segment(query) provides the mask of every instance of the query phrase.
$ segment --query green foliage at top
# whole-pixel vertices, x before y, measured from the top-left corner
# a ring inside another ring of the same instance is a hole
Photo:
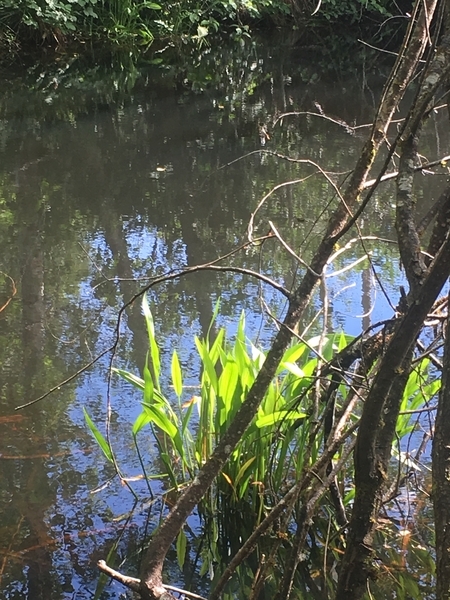
[[[179,38],[187,37],[203,45],[211,34],[233,30],[239,36],[248,35],[249,24],[267,22],[291,26],[297,21],[314,25],[331,21],[358,22],[369,15],[380,17],[388,16],[392,7],[387,0],[323,0],[316,12],[317,5],[309,0],[292,1],[280,0],[191,0],[160,2],[149,0],[4,0],[0,6],[0,43],[11,46],[27,41],[35,44],[42,41],[49,45],[64,46],[71,40],[108,40],[118,45],[143,44],[148,45],[155,38]]]

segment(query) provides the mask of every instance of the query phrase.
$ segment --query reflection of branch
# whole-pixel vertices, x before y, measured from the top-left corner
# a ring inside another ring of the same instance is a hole
[[[113,344],[98,355],[91,361],[69,377],[55,386],[39,397],[27,403],[17,406],[15,410],[19,410],[30,406],[42,400],[51,394],[72,381],[86,371],[108,353],[112,353],[110,364],[112,364],[120,337],[120,330],[121,318],[125,310],[135,301],[150,289],[159,284],[164,283],[201,271],[232,272],[243,274],[261,281],[269,285],[289,299],[291,294],[285,287],[266,276],[257,272],[244,268],[231,266],[227,267],[215,264],[221,261],[235,253],[235,250],[208,263],[203,264],[190,267],[174,272],[170,272],[154,278],[150,283],[145,286],[123,305],[119,311],[118,317],[115,330],[115,339]],[[250,245],[247,242],[241,249]],[[266,239],[266,235],[261,239]]]
[[[315,173],[303,178],[290,181],[284,182],[273,187],[260,201],[255,209],[251,214],[248,226],[248,238],[251,243],[253,241],[254,219],[257,213],[262,207],[270,196],[276,191],[284,187],[301,183],[316,173]],[[345,207],[348,213],[351,214],[341,193],[339,188],[329,175],[320,165],[309,159],[295,159],[295,162],[299,164],[306,164],[315,167],[319,173],[323,175],[323,176],[331,186],[341,202]],[[283,156],[271,152],[281,158]]]
[[[102,352],[98,355],[91,361],[76,372],[63,381],[58,384],[39,397],[27,403],[17,406],[14,410],[20,410],[28,407],[42,400],[54,392],[60,390],[61,388],[75,379],[90,368],[104,356],[113,350],[115,346],[111,346]]]
[[[326,120],[336,124],[344,128],[348,133],[353,134],[355,128],[351,126],[343,120],[336,118],[331,117],[322,112],[301,111],[301,112],[294,111],[281,114],[274,120],[273,127],[281,120],[285,117],[292,116],[309,116],[318,117]]]
[[[275,157],[288,162],[295,163],[303,163],[308,162],[315,165],[313,162],[305,159],[300,159],[291,157],[276,151],[269,150],[263,149],[259,149],[247,153],[219,167],[217,171],[224,169],[251,156],[256,154],[261,155],[267,155]],[[328,174],[333,175],[341,175],[345,174],[348,175],[350,171],[343,172],[339,172],[327,171]]]
[[[307,269],[311,271],[314,276],[320,277],[320,275],[311,269],[307,263],[299,256],[295,252],[285,241],[281,236],[271,221],[269,221],[270,228],[275,236],[290,255],[303,266]]]
[[[12,291],[11,295],[6,301],[3,306],[0,307],[0,313],[7,308],[7,307],[10,303],[17,292],[17,287],[16,289],[15,283],[11,276],[1,271],[0,270],[0,274],[4,275],[6,277],[5,278],[9,279],[11,283]]]

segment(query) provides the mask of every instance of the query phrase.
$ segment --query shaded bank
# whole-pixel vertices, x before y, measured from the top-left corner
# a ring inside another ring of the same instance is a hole
[[[145,0],[57,0],[51,3],[32,0],[5,0],[0,7],[0,46],[5,54],[20,59],[22,53],[35,52],[43,48],[63,50],[75,46],[79,53],[91,46],[141,47],[144,53],[154,41],[166,43],[182,43],[191,42],[199,46],[214,44],[214,36],[218,35],[238,41],[255,33],[277,28],[298,32],[303,41],[316,47],[324,45],[335,51],[359,38],[386,46],[404,27],[411,4],[407,1],[393,3],[387,0],[348,0],[330,3],[307,0],[242,0],[239,4],[229,0],[201,3],[196,0],[184,0],[180,2],[160,2]]]

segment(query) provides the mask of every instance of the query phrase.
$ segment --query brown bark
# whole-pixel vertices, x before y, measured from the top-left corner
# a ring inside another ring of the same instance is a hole
[[[450,67],[450,39],[448,35],[444,35],[440,44],[424,72],[416,99],[407,118],[401,142],[401,154],[397,179],[396,208],[396,227],[401,258],[408,280],[411,292],[415,293],[422,283],[427,267],[424,255],[421,251],[419,230],[416,226],[416,200],[413,190],[415,168],[420,162],[417,148],[419,137],[423,123],[433,106],[436,92],[441,89],[447,80]],[[434,244],[434,254],[439,248],[443,241],[442,235]],[[445,203],[445,199],[440,199],[440,203]]]
[[[386,489],[390,452],[404,386],[407,380],[413,345],[427,315],[450,273],[450,241],[448,237],[431,266],[426,279],[416,295],[407,312],[401,320],[389,344],[364,404],[364,408],[359,427],[355,452],[355,475],[356,495],[350,524],[346,551],[342,564],[336,596],[336,600],[357,600],[365,593],[368,578],[373,574],[372,560],[373,556],[372,543],[374,528]]]
[[[448,185],[438,200],[439,206],[435,222],[428,246],[427,251],[431,256],[434,256],[443,242],[450,228],[450,185]]]

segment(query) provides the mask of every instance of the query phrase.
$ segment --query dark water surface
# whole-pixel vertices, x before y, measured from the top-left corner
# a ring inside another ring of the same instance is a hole
[[[249,216],[263,196],[282,181],[304,180],[278,189],[267,201],[255,220],[258,234],[265,234],[270,219],[293,248],[307,261],[321,234],[334,201],[328,184],[311,164],[287,162],[264,151],[275,151],[319,164],[327,171],[342,174],[352,168],[366,131],[312,116],[288,117],[273,126],[275,116],[286,111],[324,112],[351,126],[369,122],[379,90],[356,71],[353,77],[318,80],[311,56],[301,64],[297,51],[287,46],[269,47],[255,43],[237,44],[228,48],[204,49],[202,61],[181,60],[163,68],[155,54],[139,69],[130,57],[114,57],[107,63],[85,63],[76,56],[6,74],[0,95],[0,349],[1,361],[0,466],[0,597],[7,599],[92,599],[98,580],[97,559],[105,558],[122,530],[116,563],[128,559],[123,569],[133,575],[145,533],[158,524],[160,504],[139,508],[123,530],[134,500],[128,489],[110,478],[114,475],[86,428],[82,410],[84,406],[103,431],[106,412],[109,354],[78,378],[37,403],[18,412],[15,408],[36,398],[77,372],[113,343],[119,307],[144,285],[134,280],[214,259],[245,241]],[[166,371],[175,347],[195,384],[199,373],[192,336],[206,334],[216,300],[221,297],[220,322],[233,332],[242,309],[246,310],[248,335],[266,347],[275,329],[265,314],[261,297],[275,315],[282,315],[285,305],[281,295],[240,275],[203,273],[155,287],[149,296]],[[366,260],[349,273],[329,279],[330,327],[352,333],[390,313],[387,301],[373,282]],[[112,380],[112,436],[127,477],[141,474],[129,428],[140,411],[139,396],[128,386]],[[147,338],[138,301],[124,314],[115,365],[140,373],[146,356]],[[233,264],[263,271],[289,288],[296,279],[298,264],[269,240],[261,248],[246,250],[233,259]],[[381,189],[360,227],[363,234],[392,239],[392,187]],[[367,242],[393,303],[399,281],[395,244]],[[328,269],[337,271],[365,253],[356,243]],[[440,184],[429,179],[423,191],[423,204],[433,201]],[[121,598],[125,592],[117,583],[107,586],[103,598]],[[153,443],[142,438],[150,460],[159,473]],[[440,155],[430,123],[429,159]],[[173,582],[186,583],[172,555]],[[147,496],[143,482],[131,483],[142,500]],[[313,317],[320,306],[319,294],[312,304],[307,318]]]

